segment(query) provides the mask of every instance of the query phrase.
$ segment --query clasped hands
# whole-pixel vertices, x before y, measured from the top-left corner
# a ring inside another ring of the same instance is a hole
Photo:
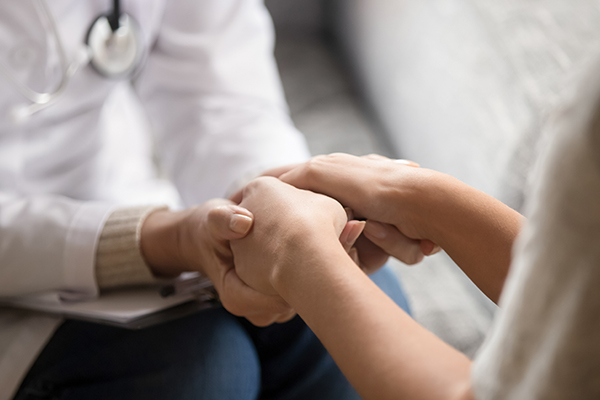
[[[254,180],[229,200],[213,200],[181,212],[156,212],[149,217],[142,229],[142,252],[156,275],[176,275],[182,271],[195,270],[207,275],[213,282],[223,305],[232,314],[245,317],[255,325],[264,326],[289,320],[295,316],[295,312],[280,295],[277,284],[280,274],[302,260],[318,257],[324,247],[340,246],[368,274],[383,266],[391,254],[407,264],[416,264],[426,255],[432,254],[439,249],[423,235],[411,219],[410,211],[398,214],[398,189],[412,180],[420,178],[414,163],[397,161],[378,156],[355,157],[343,154],[313,157],[305,164],[273,170]],[[303,262],[306,273],[310,273],[310,263]]]

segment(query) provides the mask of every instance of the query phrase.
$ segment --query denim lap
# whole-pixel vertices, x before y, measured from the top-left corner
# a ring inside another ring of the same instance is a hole
[[[298,316],[286,323],[263,328],[254,327],[247,320],[233,316],[220,307],[146,329],[135,331],[78,321],[67,321],[57,331],[31,368],[15,398],[16,400],[135,399],[204,400],[347,400],[360,399],[316,337]],[[389,267],[385,267],[371,276],[374,282],[400,306],[408,312],[408,304],[397,279]]]

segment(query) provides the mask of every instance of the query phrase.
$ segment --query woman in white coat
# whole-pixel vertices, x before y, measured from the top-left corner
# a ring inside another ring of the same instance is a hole
[[[63,301],[92,299],[105,288],[153,282],[155,275],[174,276],[183,270],[198,270],[211,278],[226,309],[263,327],[274,322],[290,322],[261,329],[218,309],[138,332],[133,332],[0,307],[0,399],[156,398],[249,399],[259,398],[290,399],[349,399],[357,396],[311,332],[279,296],[264,296],[237,280],[227,240],[243,236],[250,227],[252,214],[226,200],[207,200],[223,197],[247,178],[271,167],[306,160],[309,155],[303,138],[290,123],[272,55],[273,35],[270,19],[261,0],[164,1],[132,0],[112,3],[99,0],[9,0],[0,2],[0,297],[9,298],[42,293]],[[153,165],[147,131],[154,133],[154,151],[172,184],[159,179]],[[122,99],[136,96],[149,120],[141,122],[131,115],[140,113],[134,104]],[[403,302],[398,285],[392,288]]]

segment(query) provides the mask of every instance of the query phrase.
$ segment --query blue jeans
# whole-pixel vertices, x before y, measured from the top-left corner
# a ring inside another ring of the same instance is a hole
[[[264,328],[255,327],[244,319],[233,316],[221,308],[215,308],[161,325],[135,331],[78,321],[67,321],[57,330],[28,373],[16,396],[15,400],[145,399],[178,400],[182,399],[219,400],[302,400],[349,400],[360,399],[316,337],[298,316],[285,324],[277,324]],[[371,277],[402,308],[408,311],[408,305],[398,281],[390,269],[385,267]]]

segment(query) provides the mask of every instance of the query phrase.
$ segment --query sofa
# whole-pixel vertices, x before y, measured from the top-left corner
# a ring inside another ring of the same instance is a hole
[[[307,136],[313,154],[341,151],[359,155],[372,152],[414,160],[423,166],[450,174],[521,211],[526,201],[529,184],[538,154],[545,144],[544,127],[549,116],[558,109],[571,89],[572,78],[600,49],[600,8],[597,2],[589,0],[364,0],[265,0],[273,16],[278,36],[276,54],[294,122]],[[426,259],[418,266],[408,267],[395,260],[391,263],[403,281],[416,319],[447,342],[471,357],[475,354],[491,325],[496,307],[470,282],[448,256],[443,253]]]

